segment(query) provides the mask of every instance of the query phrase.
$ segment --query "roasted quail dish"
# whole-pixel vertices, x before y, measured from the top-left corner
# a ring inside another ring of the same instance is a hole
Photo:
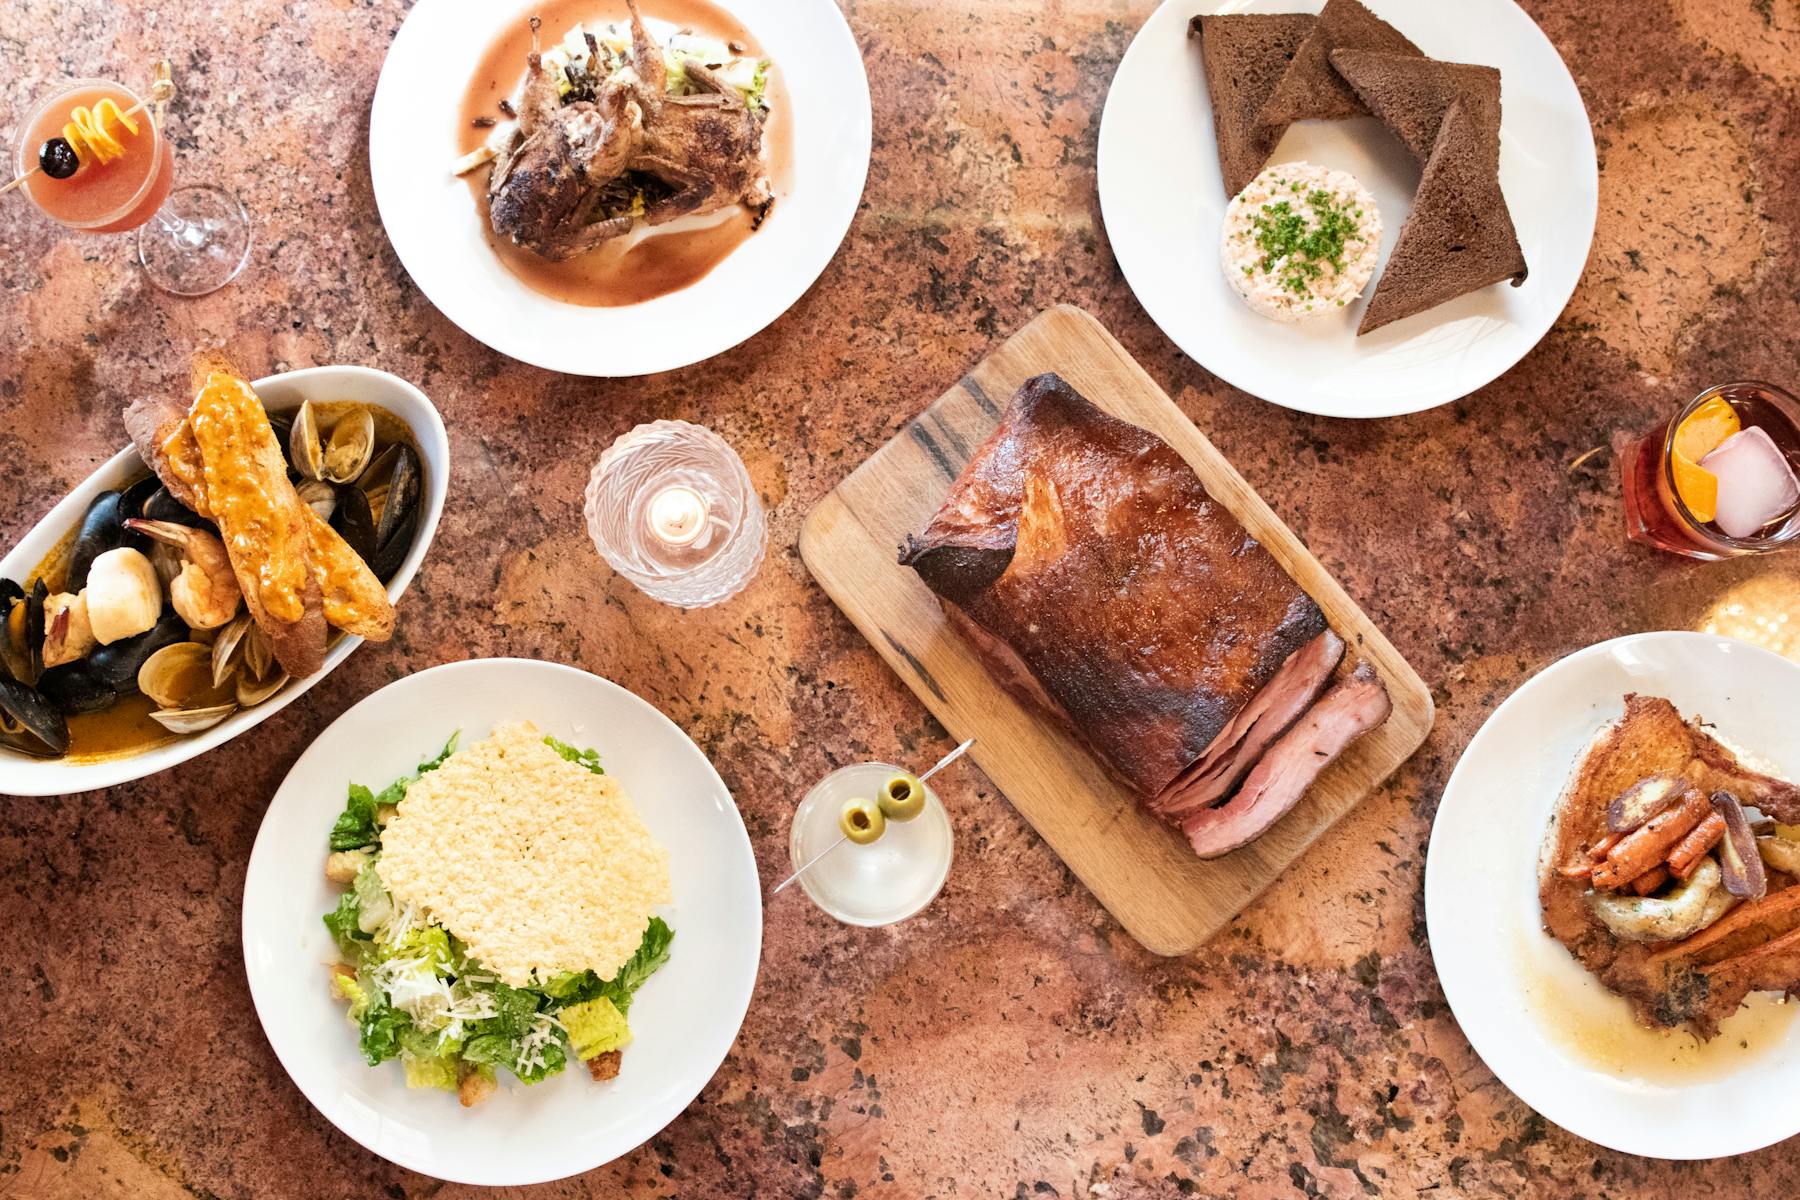
[[[470,156],[460,167],[469,171],[492,157],[487,186],[488,215],[495,233],[544,258],[562,260],[582,255],[643,225],[654,226],[740,204],[762,217],[773,200],[763,156],[764,82],[768,63],[738,58],[724,48],[698,55],[683,45],[660,45],[647,31],[635,0],[631,0],[628,40],[579,29],[550,51],[539,51],[537,17],[515,127],[500,147]]]
[[[1539,865],[1540,900],[1545,928],[1608,987],[1630,1001],[1640,1020],[1653,1027],[1684,1026],[1709,1039],[1752,990],[1800,994],[1800,828],[1800,786],[1749,768],[1697,720],[1685,720],[1666,698],[1627,695],[1623,716],[1601,729],[1583,752],[1549,825]]]
[[[294,413],[271,417],[252,388],[221,356],[198,360],[189,404],[162,397],[135,400],[123,414],[146,473],[126,488],[100,493],[69,540],[22,581],[0,580],[0,745],[40,757],[115,755],[214,726],[239,709],[261,703],[321,667],[334,630],[384,642],[393,632],[395,615],[384,585],[405,560],[417,528],[423,471],[415,448],[365,406],[303,404]],[[113,730],[101,716],[117,711]]]

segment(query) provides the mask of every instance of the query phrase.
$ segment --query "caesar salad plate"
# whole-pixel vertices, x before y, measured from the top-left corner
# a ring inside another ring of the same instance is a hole
[[[249,862],[243,901],[244,956],[252,999],[274,1053],[305,1097],[341,1131],[371,1151],[406,1168],[449,1181],[485,1185],[523,1185],[566,1177],[608,1163],[655,1135],[693,1101],[729,1053],[746,1012],[760,963],[762,900],[751,846],[732,797],[701,751],[663,713],[614,683],[571,667],[532,660],[491,659],[445,665],[404,678],[366,698],[331,725],[296,762],[268,807]],[[632,1041],[621,1054],[617,1077],[597,1082],[579,1062],[530,1087],[500,1070],[496,1094],[466,1109],[453,1091],[408,1087],[399,1062],[369,1066],[331,981],[338,950],[322,919],[344,890],[324,877],[329,834],[353,782],[380,788],[434,756],[454,731],[466,747],[505,723],[523,720],[568,744],[596,750],[606,773],[625,788],[652,837],[668,850],[670,903],[655,910],[675,932],[667,960],[639,989],[628,1007]]]

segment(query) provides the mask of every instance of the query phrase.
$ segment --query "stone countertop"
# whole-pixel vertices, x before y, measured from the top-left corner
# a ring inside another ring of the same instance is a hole
[[[0,202],[0,533],[9,544],[124,440],[118,409],[141,392],[184,387],[190,351],[225,340],[250,375],[319,363],[369,363],[418,382],[442,409],[453,440],[452,500],[392,644],[361,649],[329,680],[240,741],[144,782],[78,797],[4,800],[0,814],[0,1197],[448,1197],[474,1194],[390,1166],[331,1129],[290,1083],[266,1044],[245,992],[238,927],[244,865],[265,803],[303,747],[352,703],[395,678],[441,662],[506,653],[572,662],[621,682],[665,711],[707,751],[738,798],[765,877],[782,872],[792,803],[834,765],[866,757],[929,763],[950,741],[809,578],[793,549],[800,520],[825,492],[1006,334],[1058,301],[1093,311],[1257,487],[1433,685],[1439,717],[1425,748],[1212,944],[1189,960],[1161,961],[1136,947],[974,768],[943,777],[957,829],[957,863],[943,896],[921,917],[882,932],[837,926],[793,892],[769,905],[760,985],[736,1048],[698,1102],[635,1154],[532,1197],[1389,1195],[1682,1197],[1792,1192],[1800,1179],[1791,1145],[1713,1164],[1665,1165],[1599,1150],[1539,1119],[1483,1068],[1448,1013],[1428,956],[1421,896],[1424,843],[1447,773],[1481,721],[1523,678],[1577,647],[1634,630],[1699,627],[1747,635],[1800,659],[1800,562],[1694,564],[1624,542],[1615,451],[1705,385],[1733,377],[1800,378],[1800,11],[1793,0],[1524,0],[1572,68],[1594,120],[1601,164],[1599,230],[1586,278],[1556,328],[1514,371],[1462,402],[1403,419],[1351,424],[1286,412],[1226,387],[1176,351],[1139,310],[1109,253],[1094,192],[1095,135],[1107,85],[1148,0],[845,0],[873,87],[876,137],[867,190],[848,241],[814,288],[769,330],[710,363],[642,380],[596,381],[552,375],[502,358],[459,332],[414,289],[386,242],[372,198],[364,146],[368,107],[402,0],[158,4],[143,0],[18,0],[4,25],[3,122],[67,76],[140,75],[157,52],[177,64],[180,174],[236,189],[258,222],[252,265],[227,291],[187,302],[146,290],[124,240],[64,235],[15,196]],[[769,560],[748,593],[720,608],[685,615],[653,605],[602,567],[580,528],[580,489],[600,449],[630,425],[660,416],[706,423],[741,449],[771,515]]]

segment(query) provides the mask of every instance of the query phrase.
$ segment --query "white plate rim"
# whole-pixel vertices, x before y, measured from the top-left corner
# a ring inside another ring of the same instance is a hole
[[[1498,737],[1512,711],[1526,708],[1544,691],[1555,687],[1560,678],[1597,659],[1685,647],[1709,654],[1740,655],[1759,660],[1777,673],[1792,677],[1800,691],[1800,664],[1743,639],[1693,631],[1669,630],[1624,635],[1581,648],[1549,664],[1518,686],[1486,719],[1461,754],[1446,783],[1427,844],[1424,889],[1425,911],[1434,971],[1459,1028],[1485,1066],[1523,1103],[1571,1134],[1609,1149],[1646,1158],[1685,1161],[1730,1157],[1763,1149],[1800,1133],[1800,1106],[1789,1106],[1787,1123],[1776,1122],[1736,1140],[1728,1132],[1743,1127],[1721,1122],[1727,1136],[1694,1137],[1692,1128],[1671,1116],[1668,1128],[1633,1129],[1626,1137],[1609,1127],[1597,1127],[1590,1118],[1593,1113],[1572,1090],[1564,1092],[1526,1076],[1521,1067],[1523,1057],[1499,1040],[1480,1018],[1474,983],[1463,978],[1459,958],[1452,954],[1448,971],[1435,923],[1444,921],[1451,884],[1438,864],[1444,860],[1447,824],[1441,818],[1463,792],[1458,781],[1489,739]],[[1536,858],[1522,874],[1531,880],[1531,907],[1536,910]],[[1787,1047],[1800,1037],[1800,1025],[1790,1030]],[[1542,819],[1547,820],[1554,795],[1543,806]],[[1665,1095],[1676,1096],[1675,1088],[1664,1088]],[[1557,764],[1564,772],[1573,762]]]
[[[730,1036],[722,1039],[717,1058],[687,1096],[655,1118],[638,1138],[593,1161],[553,1168],[482,1174],[447,1172],[431,1161],[378,1148],[339,1121],[332,1108],[301,1080],[308,1077],[296,1069],[290,1057],[304,1049],[283,1030],[279,1037],[271,1029],[260,984],[273,985],[277,980],[265,979],[251,959],[253,909],[250,900],[259,868],[290,848],[276,846],[267,834],[272,814],[290,780],[340,726],[347,726],[386,692],[398,688],[430,686],[417,681],[441,682],[499,667],[506,669],[525,668],[576,678],[647,714],[688,747],[723,797],[732,794],[703,751],[662,711],[616,682],[571,665],[537,659],[502,657],[448,662],[398,679],[360,701],[319,734],[292,765],[265,810],[245,871],[239,931],[247,984],[263,1036],[292,1083],[315,1109],[342,1133],[370,1152],[398,1165],[447,1182],[480,1186],[524,1186],[551,1182],[599,1168],[648,1142],[695,1102],[736,1044],[760,975],[764,921],[760,880],[752,844],[735,801],[730,809],[736,849],[741,853],[755,887],[750,890],[755,903],[746,910],[754,925],[753,962],[728,1005]],[[504,1093],[488,1103],[503,1103],[507,1097]]]
[[[514,279],[483,244],[478,249],[443,238],[408,219],[425,185],[402,169],[403,149],[417,139],[417,128],[407,125],[414,80],[442,74],[412,63],[414,42],[424,43],[434,22],[476,22],[483,50],[502,21],[526,15],[509,0],[498,5],[482,0],[419,0],[408,13],[387,51],[370,108],[368,152],[372,190],[390,243],[415,286],[444,316],[470,336],[508,357],[546,370],[591,377],[636,377],[686,367],[732,349],[772,324],[806,293],[835,257],[861,205],[872,149],[872,104],[860,48],[842,12],[829,0],[715,0],[766,41],[746,7],[807,14],[817,36],[835,45],[840,88],[816,149],[830,148],[818,178],[831,177],[826,206],[807,220],[793,214],[797,195],[779,202],[758,234],[693,286],[639,304],[610,308],[559,304]],[[732,268],[760,238],[764,249],[752,252],[770,258],[777,230],[793,248],[773,282],[749,276],[751,301],[719,299],[698,320],[682,313],[698,296],[730,291],[747,269]],[[480,235],[464,181],[452,180],[467,221],[445,218]],[[826,120],[818,110],[795,120],[795,159],[806,152],[807,123]],[[655,331],[681,324],[686,341],[672,342]],[[504,319],[499,314],[522,310],[541,323]],[[452,72],[458,103],[467,75]],[[783,59],[791,95],[799,81]],[[541,322],[566,323],[570,336]],[[474,260],[474,276],[462,270]]]
[[[1570,112],[1579,114],[1585,131],[1577,217],[1582,254],[1551,265],[1531,263],[1532,274],[1525,286],[1550,287],[1540,328],[1513,341],[1508,352],[1490,359],[1481,369],[1396,395],[1394,402],[1350,410],[1305,387],[1292,370],[1261,368],[1248,359],[1222,361],[1197,331],[1187,330],[1163,289],[1151,286],[1151,258],[1120,251],[1113,231],[1129,218],[1130,207],[1110,181],[1109,163],[1118,160],[1120,118],[1113,102],[1119,81],[1146,52],[1147,37],[1172,19],[1165,14],[1180,11],[1180,24],[1199,12],[1270,11],[1252,0],[1164,0],[1138,30],[1116,70],[1101,119],[1096,154],[1097,187],[1102,218],[1115,259],[1128,286],[1149,317],[1182,352],[1224,383],[1271,403],[1297,411],[1344,419],[1376,419],[1421,412],[1468,396],[1506,373],[1542,341],[1575,293],[1591,250],[1598,212],[1598,168],[1591,121],[1579,89],[1557,49],[1532,18],[1513,0],[1482,0],[1516,23],[1518,34],[1557,64],[1557,88]],[[1213,130],[1205,121],[1203,143],[1179,153],[1214,154]],[[1305,0],[1298,10],[1284,4],[1276,11],[1316,11],[1323,0]],[[1391,242],[1397,223],[1386,213],[1387,237]],[[1382,9],[1383,0],[1371,0],[1371,8]],[[1304,358],[1304,342],[1294,345]]]

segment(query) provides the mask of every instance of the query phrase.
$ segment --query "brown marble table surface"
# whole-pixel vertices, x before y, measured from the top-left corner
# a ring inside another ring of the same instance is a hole
[[[1466,400],[1416,416],[1362,424],[1293,414],[1230,389],[1177,351],[1136,305],[1111,256],[1095,198],[1095,139],[1108,82],[1150,0],[844,0],[873,88],[875,140],[867,191],[843,249],[810,292],[767,331],[712,362],[643,380],[558,377],[502,358],[458,331],[414,288],[389,247],[371,195],[365,141],[369,103],[403,0],[175,4],[144,0],[9,0],[0,23],[0,125],[65,76],[142,74],[154,54],[169,55],[185,90],[174,118],[181,175],[235,188],[259,226],[252,264],[227,291],[185,302],[146,288],[123,240],[65,235],[15,196],[0,203],[0,528],[8,545],[124,440],[118,409],[136,394],[183,387],[192,349],[225,341],[251,375],[321,363],[369,363],[418,382],[442,409],[454,448],[451,501],[391,645],[363,647],[330,680],[239,741],[150,780],[78,797],[0,800],[0,1197],[446,1197],[473,1194],[388,1165],[335,1132],[290,1083],[266,1043],[247,998],[238,931],[245,862],[267,799],[309,740],[362,696],[417,669],[469,657],[524,654],[573,663],[619,681],[665,711],[704,748],[736,794],[765,878],[784,870],[787,820],[798,795],[837,763],[868,757],[927,763],[950,741],[808,577],[793,548],[800,521],[826,491],[1001,338],[1053,303],[1094,311],[1286,519],[1432,684],[1439,716],[1425,748],[1214,942],[1188,960],[1157,960],[1132,943],[976,769],[943,778],[958,842],[949,886],[923,916],[880,932],[835,925],[795,891],[769,904],[760,983],[737,1046],[696,1104],[634,1154],[531,1196],[687,1197],[1623,1196],[1781,1195],[1800,1186],[1792,1143],[1726,1162],[1671,1166],[1604,1151],[1555,1128],[1514,1098],[1476,1058],[1447,1008],[1431,967],[1422,906],[1424,842],[1449,769],[1486,714],[1525,677],[1575,648],[1634,630],[1699,627],[1744,635],[1800,659],[1800,561],[1690,564],[1624,542],[1615,453],[1701,387],[1732,377],[1800,380],[1800,7],[1795,0],[1525,0],[1576,76],[1594,123],[1601,164],[1599,228],[1585,279],[1555,329],[1514,370]],[[740,448],[770,513],[771,553],[755,585],[726,606],[686,615],[651,603],[604,568],[581,531],[579,493],[600,448],[631,425],[660,416],[704,422]]]

